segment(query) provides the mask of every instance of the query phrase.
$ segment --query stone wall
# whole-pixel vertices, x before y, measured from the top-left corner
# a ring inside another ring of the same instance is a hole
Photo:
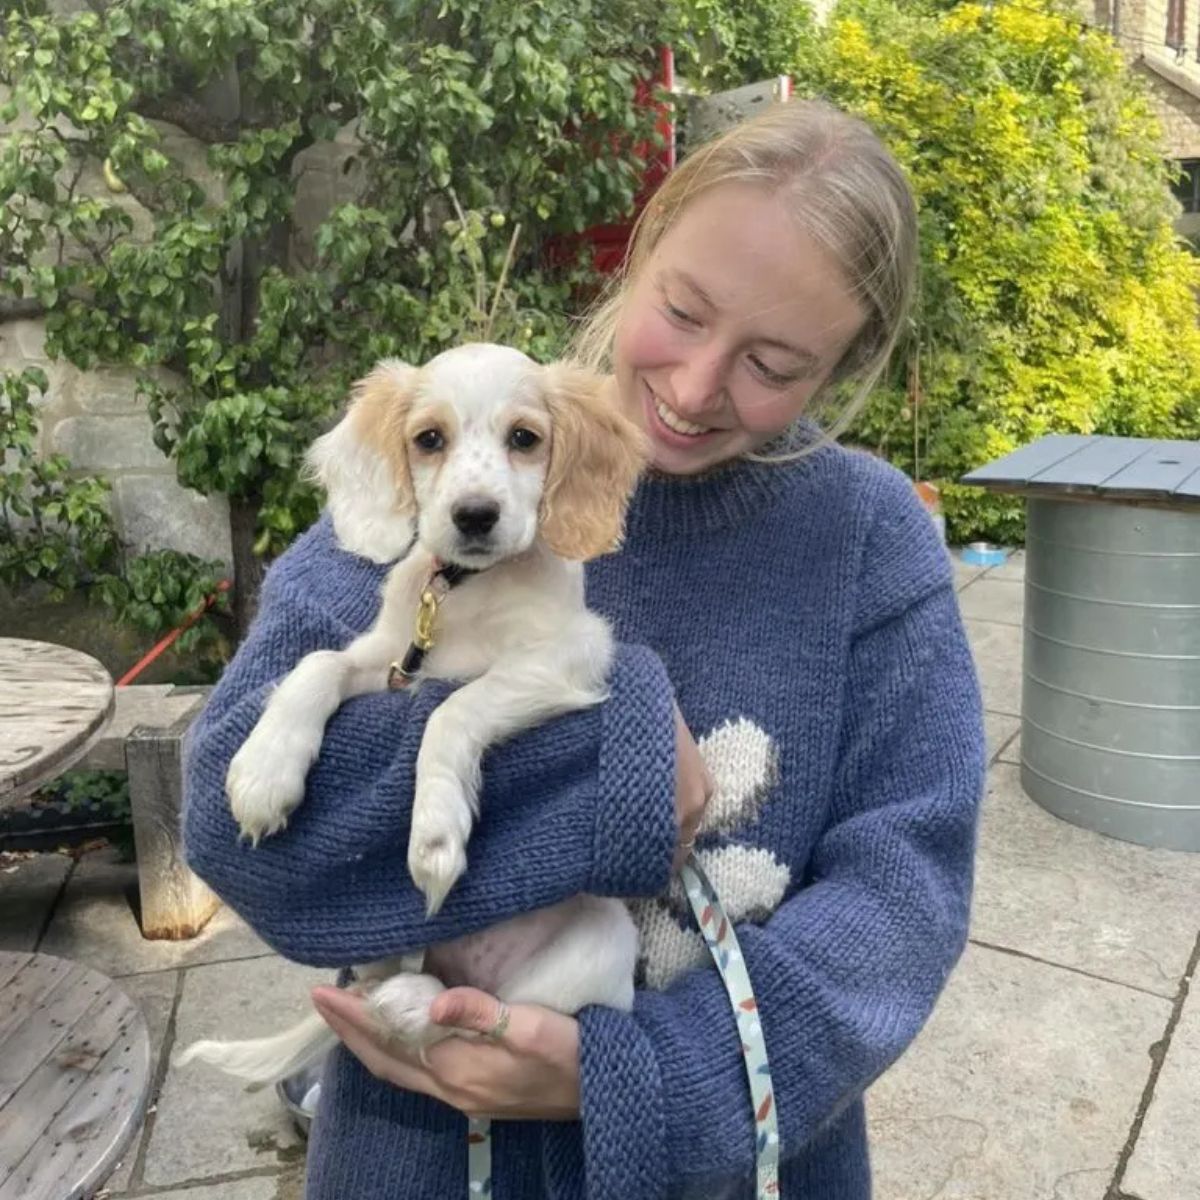
[[[135,396],[136,372],[131,369],[105,368],[83,372],[63,362],[50,363],[45,352],[44,322],[39,319],[0,320],[0,371],[20,370],[28,364],[43,367],[51,385],[40,406],[40,451],[65,454],[81,474],[98,474],[111,481],[114,516],[122,542],[135,552],[169,547],[232,565],[227,503],[223,496],[205,497],[178,484],[173,463],[154,446],[150,418]],[[296,166],[295,230],[291,251],[294,266],[312,266],[314,232],[334,204],[351,198],[359,179],[347,166],[355,144],[345,132],[335,142],[315,145],[299,156]],[[162,148],[217,202],[221,197],[221,181],[208,167],[205,147],[172,125],[154,121],[163,139]],[[84,186],[123,206],[134,220],[134,237],[152,236],[151,216],[129,194],[110,195],[98,170],[88,174]],[[162,383],[171,386],[171,374],[163,373]]]
[[[41,453],[66,455],[78,473],[99,475],[111,481],[113,513],[122,542],[133,552],[170,548],[231,564],[228,506],[223,496],[205,497],[177,484],[174,466],[153,444],[151,420],[136,396],[136,371],[114,367],[81,371],[64,362],[50,362],[46,354],[44,322],[40,319],[0,320],[0,371],[19,370],[28,365],[42,366],[49,378],[50,388],[39,404]],[[214,201],[221,197],[221,181],[208,167],[205,147],[172,125],[156,121],[164,152],[178,161]],[[154,225],[149,213],[130,195],[109,193],[98,166],[91,164],[80,180],[80,189],[120,205],[133,219],[135,239],[151,238]],[[14,127],[29,127],[29,122],[19,116]],[[163,374],[162,383],[171,385],[171,375]],[[0,140],[9,129],[0,125]]]
[[[134,551],[170,548],[231,563],[227,504],[223,497],[205,497],[178,484],[173,463],[154,446],[150,418],[136,396],[134,370],[107,367],[85,372],[61,362],[50,362],[45,354],[43,321],[26,319],[0,323],[0,371],[19,370],[28,365],[40,366],[48,375],[51,387],[40,403],[40,449],[43,454],[64,454],[81,474],[101,475],[112,483],[112,510],[123,542]]]

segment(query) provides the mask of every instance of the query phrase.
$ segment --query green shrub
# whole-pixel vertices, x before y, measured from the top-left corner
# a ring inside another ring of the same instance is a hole
[[[1020,499],[992,496],[954,483],[965,471],[1051,432],[1186,438],[1200,436],[1200,335],[1196,323],[1197,263],[1172,232],[1176,212],[1159,130],[1139,84],[1106,34],[1081,28],[1073,10],[1052,4],[899,5],[888,0],[846,0],[836,9],[826,37],[809,42],[798,72],[801,85],[860,114],[882,132],[911,175],[921,204],[923,290],[909,345],[888,386],[877,394],[855,434],[906,469],[943,485],[950,537],[1017,540],[1022,530]]]

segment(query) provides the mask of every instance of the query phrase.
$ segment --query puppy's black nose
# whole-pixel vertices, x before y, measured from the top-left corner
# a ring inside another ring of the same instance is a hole
[[[494,501],[481,498],[468,498],[453,507],[451,515],[456,528],[466,536],[485,536],[491,531],[498,521],[500,513],[500,505]]]

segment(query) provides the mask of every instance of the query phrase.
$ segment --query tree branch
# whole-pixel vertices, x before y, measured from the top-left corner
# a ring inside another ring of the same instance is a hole
[[[16,297],[0,296],[0,320],[35,318],[43,317],[48,311],[42,302],[33,297]]]
[[[162,120],[174,125],[198,140],[209,145],[237,141],[241,126],[240,121],[224,119],[215,115],[196,99],[183,95],[153,97],[143,96],[132,106],[141,115],[149,119]]]

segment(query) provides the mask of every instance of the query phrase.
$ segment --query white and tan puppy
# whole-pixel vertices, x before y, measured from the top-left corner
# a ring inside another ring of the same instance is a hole
[[[585,608],[581,562],[617,546],[628,499],[644,459],[642,435],[603,393],[600,378],[570,365],[539,366],[512,348],[472,344],[441,354],[422,369],[387,360],[358,384],[346,418],[313,445],[309,460],[326,490],[335,533],[344,548],[378,562],[393,562],[375,625],[343,650],[311,652],[283,679],[227,772],[227,789],[234,817],[253,841],[282,829],[303,798],[307,773],[318,756],[326,722],[346,699],[387,687],[391,665],[405,657],[422,594],[439,568],[449,563],[475,571],[446,593],[437,611],[436,641],[421,664],[421,677],[464,681],[428,719],[418,757],[408,855],[409,872],[434,914],[466,867],[466,845],[478,812],[481,758],[490,745],[536,723],[602,701],[613,654],[608,624]],[[626,1008],[632,1004],[637,934],[622,902],[582,895],[464,938],[356,971],[385,1030],[420,1048],[451,1033],[431,1024],[427,1009],[446,979],[483,988],[509,1002],[539,1003],[571,1014],[591,1002]],[[256,1084],[282,1078],[324,1054],[334,1037],[316,1014],[280,1036],[239,1043],[198,1042],[176,1060],[199,1058]],[[471,974],[482,958],[493,964],[486,979]]]

